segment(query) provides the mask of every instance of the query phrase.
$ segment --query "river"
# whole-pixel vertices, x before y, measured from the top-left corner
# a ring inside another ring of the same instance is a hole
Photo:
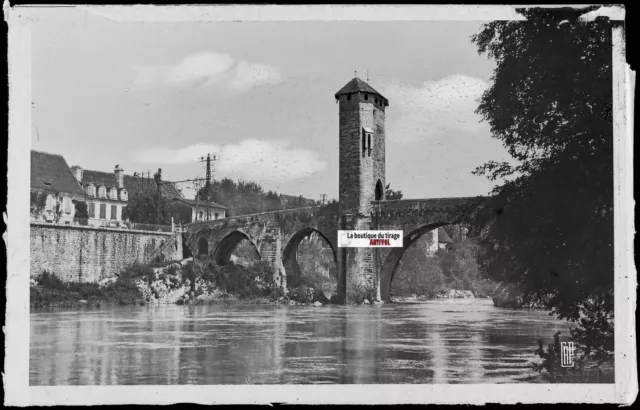
[[[255,305],[209,306],[177,305],[66,310],[33,310],[30,316],[30,385],[73,385],[266,384],[445,383],[514,383],[540,380],[531,369],[536,342],[541,337],[549,344],[556,330],[568,336],[568,325],[543,312],[495,308],[489,299],[451,299],[412,303],[363,306],[275,306]]]

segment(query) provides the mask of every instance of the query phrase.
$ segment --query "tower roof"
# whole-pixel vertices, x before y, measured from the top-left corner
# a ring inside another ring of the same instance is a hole
[[[352,94],[360,92],[365,92],[375,94],[381,98],[384,102],[385,107],[389,105],[388,100],[368,84],[360,79],[355,77],[351,80],[335,94],[335,98],[338,99],[340,95],[345,95]]]

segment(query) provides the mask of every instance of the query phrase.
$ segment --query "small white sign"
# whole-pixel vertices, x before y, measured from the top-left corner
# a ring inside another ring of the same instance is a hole
[[[399,230],[381,230],[377,231],[351,230],[347,231],[341,230],[338,233],[338,247],[356,247],[360,248],[379,247],[403,247],[403,231]]]
[[[574,367],[574,347],[573,342],[561,342],[561,367]]]

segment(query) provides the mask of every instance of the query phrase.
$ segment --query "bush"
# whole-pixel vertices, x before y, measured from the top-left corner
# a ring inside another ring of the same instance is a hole
[[[273,274],[270,267],[262,261],[253,265],[249,266],[238,265],[231,263],[225,266],[219,266],[212,264],[207,265],[201,277],[205,278],[215,284],[215,286],[223,290],[227,293],[236,295],[242,299],[269,296],[277,286],[273,278]]]
[[[347,300],[352,304],[362,304],[366,298],[370,302],[376,301],[376,289],[372,286],[368,284],[358,283],[359,284],[354,284],[353,288],[347,292]]]
[[[271,301],[275,301],[279,299],[280,297],[284,297],[285,295],[284,290],[280,287],[278,287],[274,289],[270,292],[269,299]]]
[[[414,294],[432,297],[439,292],[447,288],[446,279],[437,259],[432,257],[427,257],[415,264],[413,259],[401,260],[393,279],[392,286],[393,295],[398,296],[408,296]],[[412,255],[408,255],[410,259]]]
[[[561,366],[561,344],[559,336],[562,333],[558,332],[554,335],[554,342],[548,345],[545,351],[543,339],[538,341],[538,348],[535,353],[538,356],[543,360],[540,364],[534,363],[533,368],[540,373],[546,372],[546,375],[552,382],[555,381],[557,373],[566,373],[567,368]]]
[[[118,278],[119,281],[128,282],[134,282],[138,279],[141,279],[149,283],[153,280],[154,274],[154,270],[150,266],[135,264],[121,272]]]
[[[612,361],[614,353],[614,328],[613,305],[613,295],[609,294],[602,297],[587,300],[580,305],[581,317],[578,322],[581,326],[571,330],[571,336],[581,353],[580,360],[591,360],[596,362],[599,367],[603,362]]]
[[[314,303],[315,290],[312,288],[304,285],[300,285],[289,292],[289,298],[300,303]]]
[[[95,283],[63,282],[57,277],[50,273],[45,271],[37,279],[40,288],[31,288],[30,293],[30,305],[34,307],[46,307],[51,306],[70,307],[79,305],[81,300],[85,300],[89,306],[104,305],[131,305],[144,304],[144,301],[133,280],[129,279],[119,279],[109,285],[102,287]],[[138,272],[134,268],[133,272]]]
[[[50,289],[66,290],[68,289],[68,285],[60,280],[58,277],[53,274],[48,272],[49,271],[44,271],[36,280],[40,286]]]

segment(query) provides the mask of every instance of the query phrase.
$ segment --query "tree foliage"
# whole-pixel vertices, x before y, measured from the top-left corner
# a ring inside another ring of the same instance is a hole
[[[394,190],[390,188],[390,183],[388,183],[385,187],[385,199],[388,200],[398,200],[403,198],[403,194],[401,190]]]
[[[74,217],[77,218],[89,218],[88,207],[86,202],[82,201],[78,201],[74,200],[73,203],[75,207],[75,213]]]
[[[251,181],[240,181],[236,182],[228,178],[212,181],[211,185],[208,193],[206,187],[201,188],[198,192],[198,196],[200,200],[204,201],[208,198],[213,202],[229,207],[233,215],[242,215],[277,210],[285,208],[295,208],[309,206],[312,201],[306,199],[301,196],[297,198],[289,200],[283,204],[278,193],[274,191],[265,191],[258,183]]]
[[[613,305],[613,129],[611,120],[606,114],[612,103],[612,27],[608,20],[600,19],[588,23],[577,21],[584,10],[564,9],[529,9],[521,12],[527,19],[523,21],[498,21],[485,24],[480,33],[472,37],[480,53],[493,58],[497,64],[492,79],[492,86],[483,93],[477,112],[490,124],[493,136],[501,141],[515,159],[515,163],[489,162],[476,170],[477,174],[505,182],[495,188],[491,207],[496,212],[486,216],[489,224],[483,235],[483,252],[480,257],[483,268],[499,281],[518,284],[528,297],[545,301],[547,307],[562,318],[577,321],[595,300],[604,302],[599,305],[612,319]]]
[[[123,210],[122,220],[129,219],[131,222],[152,224],[167,225],[171,225],[171,217],[174,213],[173,207],[170,201],[158,192],[154,191],[140,194],[130,198],[126,206]]]

